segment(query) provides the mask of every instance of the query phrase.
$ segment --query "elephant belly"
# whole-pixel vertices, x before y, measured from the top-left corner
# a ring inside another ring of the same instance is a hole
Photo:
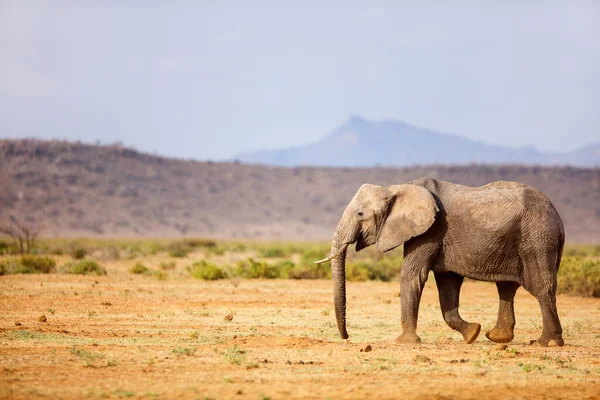
[[[438,272],[453,272],[464,277],[476,280],[493,282],[500,281],[508,281],[521,282],[522,269],[522,263],[517,251],[511,245],[507,248],[502,246],[493,248],[485,248],[462,251],[450,251],[445,253],[444,256],[437,260],[432,267],[432,270]]]

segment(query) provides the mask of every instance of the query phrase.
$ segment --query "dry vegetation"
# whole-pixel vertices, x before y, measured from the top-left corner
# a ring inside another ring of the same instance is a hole
[[[23,212],[30,218],[45,220],[44,236],[105,236],[109,237],[142,236],[146,237],[191,235],[242,239],[255,238],[320,240],[329,238],[345,206],[362,183],[397,184],[424,176],[475,186],[498,180],[514,180],[528,184],[547,194],[559,211],[565,223],[568,242],[600,243],[600,206],[598,200],[600,189],[600,170],[596,168],[497,166],[428,166],[401,168],[282,168],[220,163],[184,161],[143,154],[117,146],[95,146],[72,143],[25,140],[0,140],[0,224],[16,212]]]
[[[244,279],[289,277],[292,270],[305,273],[301,277],[327,277],[329,270],[314,270],[309,261],[322,257],[328,251],[327,243],[240,242],[191,239],[179,240],[44,239],[26,260],[17,255],[3,255],[0,262],[22,263],[32,269],[0,277],[0,369],[0,398],[92,398],[189,399],[380,398],[597,398],[600,388],[600,298],[563,295],[557,296],[566,344],[564,348],[539,348],[528,344],[541,333],[541,316],[536,300],[522,289],[517,293],[515,340],[506,347],[489,342],[483,335],[472,345],[467,345],[442,320],[433,276],[427,284],[420,309],[419,331],[424,343],[419,346],[398,346],[392,341],[399,333],[400,313],[397,274],[402,260],[400,249],[382,256],[371,249],[348,255],[349,277],[359,281],[348,282],[349,343],[338,338],[332,306],[331,282],[323,279]],[[588,277],[572,292],[593,297],[590,285],[598,285],[600,246],[568,246],[563,264],[569,288]],[[461,311],[467,320],[480,322],[486,329],[494,325],[497,309],[497,296],[494,284],[466,281],[461,299]],[[177,257],[171,256],[174,249],[180,250]]]

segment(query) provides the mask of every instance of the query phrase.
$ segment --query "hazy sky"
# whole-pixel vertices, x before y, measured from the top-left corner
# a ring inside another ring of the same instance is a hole
[[[119,141],[142,150],[195,159],[223,159],[243,150],[287,146],[314,141],[328,133],[354,113],[373,119],[390,118],[490,143],[516,146],[533,145],[543,150],[566,151],[600,139],[600,2],[557,1],[488,5],[477,2],[455,2],[450,6],[418,1],[363,2],[337,1],[260,2],[158,1],[0,1],[0,137],[64,138],[107,143]]]

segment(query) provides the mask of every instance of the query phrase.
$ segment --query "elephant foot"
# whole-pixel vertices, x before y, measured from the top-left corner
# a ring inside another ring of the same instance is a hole
[[[564,341],[561,335],[558,335],[558,336],[550,338],[541,336],[538,340],[534,340],[530,341],[530,344],[533,345],[543,347],[560,347],[564,346]]]
[[[487,332],[485,336],[490,340],[497,343],[508,343],[514,339],[514,333],[512,329],[494,327],[493,329]]]
[[[422,343],[420,338],[416,333],[412,332],[408,332],[404,331],[396,340],[396,343],[401,344],[418,344]]]
[[[477,338],[479,334],[481,329],[481,325],[478,323],[467,323],[464,328],[460,331],[463,336],[464,339],[467,344],[472,344]]]

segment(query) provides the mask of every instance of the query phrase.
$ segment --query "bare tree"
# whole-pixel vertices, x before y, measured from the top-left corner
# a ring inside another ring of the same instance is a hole
[[[0,233],[11,237],[15,245],[18,249],[21,255],[29,253],[34,246],[37,239],[44,226],[43,221],[39,221],[31,218],[19,218],[14,215],[10,215],[2,222],[0,222]]]

